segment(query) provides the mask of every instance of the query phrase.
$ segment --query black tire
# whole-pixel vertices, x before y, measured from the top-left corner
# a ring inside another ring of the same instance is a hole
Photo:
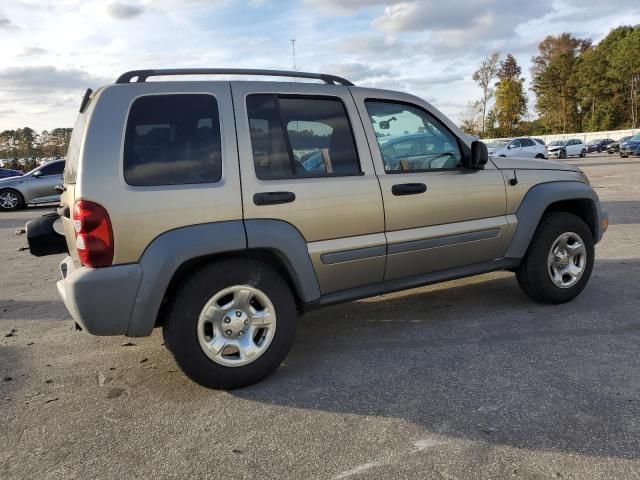
[[[587,152],[584,150],[582,150],[579,156],[582,158],[586,157]]]
[[[594,244],[592,232],[584,221],[578,216],[565,212],[554,212],[544,216],[535,232],[526,254],[521,264],[516,271],[517,281],[522,290],[533,300],[541,303],[556,304],[568,302],[580,294],[589,280],[594,265]],[[551,279],[547,268],[547,258],[553,244],[558,237],[567,232],[573,232],[580,235],[584,242],[587,256],[584,272],[576,284],[568,288],[558,288]]]
[[[24,198],[20,192],[16,190],[7,188],[0,190],[0,195],[8,193],[15,196],[17,200],[16,206],[10,207],[4,207],[0,202],[0,211],[11,211],[20,210],[25,208],[25,203]]]
[[[560,150],[559,154],[559,158],[562,159],[566,159],[567,155],[565,150]]]
[[[537,159],[543,159],[545,158],[544,155],[540,154],[538,154],[534,157]]]
[[[297,311],[295,301],[288,285],[278,273],[266,264],[250,259],[239,258],[213,262],[197,271],[182,285],[171,304],[168,316],[163,327],[163,334],[166,346],[173,355],[178,365],[187,376],[204,387],[218,389],[233,389],[251,385],[264,379],[278,367],[287,355],[295,337],[297,321]],[[268,296],[276,312],[277,318],[276,330],[270,344],[262,354],[251,363],[241,366],[227,366],[215,362],[206,355],[200,345],[197,332],[198,317],[208,300],[221,290],[236,285],[248,285],[258,289]]]

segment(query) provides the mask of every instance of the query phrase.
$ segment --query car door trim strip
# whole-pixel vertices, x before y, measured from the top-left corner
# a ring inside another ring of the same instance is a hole
[[[426,239],[416,240],[392,244],[388,245],[388,255],[403,253],[411,251],[434,248],[475,241],[495,238],[500,235],[500,228],[493,228],[472,232],[449,235]]]

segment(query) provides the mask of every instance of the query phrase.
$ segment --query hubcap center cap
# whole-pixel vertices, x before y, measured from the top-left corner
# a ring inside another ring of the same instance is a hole
[[[556,265],[561,268],[563,268],[567,266],[569,262],[570,258],[568,253],[566,251],[562,250],[558,252],[557,251],[555,258]]]
[[[222,330],[225,336],[232,338],[242,337],[246,332],[250,323],[248,314],[244,310],[236,309],[231,309],[224,314],[222,321]]]

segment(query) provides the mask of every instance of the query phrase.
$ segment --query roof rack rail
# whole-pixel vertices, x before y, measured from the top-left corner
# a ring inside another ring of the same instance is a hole
[[[161,69],[137,70],[129,71],[121,75],[116,81],[117,84],[130,83],[132,79],[136,78],[136,83],[140,83],[145,82],[147,78],[154,76],[171,76],[194,75],[241,75],[272,76],[298,78],[304,78],[321,80],[328,84],[340,84],[346,86],[356,86],[351,82],[341,77],[327,74],[313,73],[295,71],[277,70],[245,69],[228,68],[187,68],[183,69]]]

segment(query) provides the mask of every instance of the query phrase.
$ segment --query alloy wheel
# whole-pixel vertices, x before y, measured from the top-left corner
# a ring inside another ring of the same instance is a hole
[[[568,232],[560,235],[553,243],[548,255],[547,262],[547,270],[550,278],[555,286],[563,289],[573,287],[581,278],[586,268],[587,262],[587,253],[584,241],[579,235],[573,232]]]
[[[12,192],[8,191],[9,192],[4,192],[0,193],[0,207],[4,209],[11,209],[15,208],[18,204],[19,200],[16,194]]]
[[[237,285],[222,290],[217,293],[205,304],[199,316],[197,328],[198,341],[203,351],[210,359],[219,364],[230,367],[234,367],[246,365],[256,360],[267,350],[274,336],[276,328],[276,314],[274,306],[266,294],[254,287],[247,285]]]

